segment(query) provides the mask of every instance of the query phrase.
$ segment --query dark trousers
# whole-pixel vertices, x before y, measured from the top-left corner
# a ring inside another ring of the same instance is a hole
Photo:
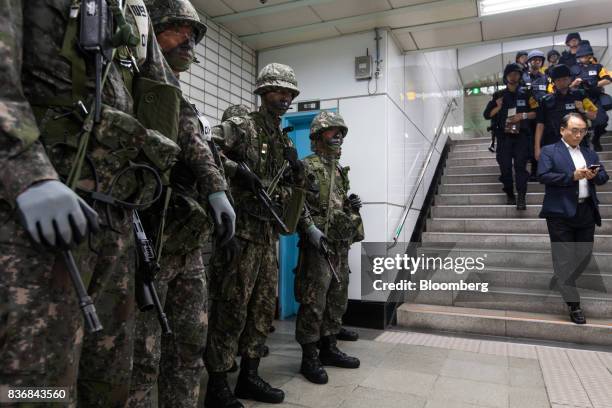
[[[509,193],[514,192],[513,167],[516,179],[516,190],[519,194],[523,194],[527,192],[527,184],[529,175],[526,168],[529,152],[529,138],[527,133],[522,132],[515,135],[507,134],[497,134],[497,141],[496,158],[499,165],[501,174],[498,180],[503,184],[505,192]]]
[[[607,126],[607,122],[606,124],[599,125],[594,127],[593,130],[593,138],[592,142],[595,144],[600,143],[600,139],[603,134],[605,134]]]
[[[578,205],[576,215],[572,218],[546,218],[551,244],[551,248],[554,272],[554,281],[556,281],[556,287],[560,292],[565,302],[569,304],[580,302],[580,296],[576,288],[576,281],[582,274],[591,260],[593,247],[595,226],[594,205],[590,198]]]
[[[535,135],[533,130],[529,135],[528,142],[528,161],[531,165],[530,168],[530,172],[533,176],[537,174],[537,168],[538,166],[537,161],[535,158]]]

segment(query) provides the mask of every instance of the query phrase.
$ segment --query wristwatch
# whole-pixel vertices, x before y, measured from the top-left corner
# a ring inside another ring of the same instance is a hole
[[[525,113],[522,113],[522,119],[525,120],[529,117],[526,116],[529,114]]]

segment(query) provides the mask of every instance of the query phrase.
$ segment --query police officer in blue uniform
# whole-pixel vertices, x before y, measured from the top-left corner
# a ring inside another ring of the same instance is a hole
[[[528,178],[526,167],[529,151],[529,134],[531,130],[529,120],[533,120],[536,116],[535,110],[538,106],[537,102],[529,89],[521,85],[523,70],[518,63],[509,63],[504,70],[504,82],[508,87],[496,95],[497,99],[492,100],[487,106],[484,113],[486,119],[496,118],[494,131],[497,139],[496,157],[500,168],[501,175],[499,179],[503,186],[503,190],[507,195],[507,205],[516,205],[517,210],[526,210],[526,197]],[[514,193],[513,167],[516,179],[516,188],[518,199]]]
[[[545,54],[540,50],[533,50],[528,55],[527,64],[528,62],[529,71],[523,74],[523,79],[524,86],[530,89],[532,94],[538,102],[546,95],[549,82],[548,77],[541,71],[545,60]],[[530,164],[531,173],[528,181],[537,181],[537,162],[534,156],[534,137],[536,124],[534,120],[530,120],[529,145],[529,156],[528,160]]]
[[[554,85],[554,93],[550,93],[544,96],[540,102],[536,120],[536,129],[534,147],[535,159],[539,160],[542,145],[543,146],[555,143],[559,141],[561,137],[560,132],[561,119],[570,112],[579,112],[584,114],[591,120],[595,119],[597,112],[597,108],[590,99],[586,97],[584,91],[570,88],[572,75],[568,66],[559,64],[550,68],[549,73]],[[586,147],[588,145],[584,138],[583,142]]]
[[[576,53],[576,57],[578,61],[576,78],[571,85],[572,88],[581,89],[585,92],[589,99],[595,103],[598,109],[597,116],[592,122],[593,136],[592,143],[594,151],[602,151],[602,147],[600,143],[600,137],[605,133],[608,122],[608,115],[602,104],[603,87],[610,84],[612,79],[606,69],[595,60],[592,47],[588,41],[582,41]]]
[[[529,69],[529,71],[523,74],[523,82],[526,87],[530,88],[533,94],[538,101],[545,95],[547,94],[548,80],[547,76],[542,71],[543,66],[545,59],[544,53],[539,50],[534,50],[529,53],[527,62]]]
[[[549,67],[558,64],[561,54],[556,50],[555,49],[551,49],[547,54],[547,62]]]
[[[580,44],[582,40],[580,34],[576,32],[567,34],[566,38],[565,43],[568,49],[563,52],[559,60],[559,64],[563,64],[569,67],[570,71],[577,63],[576,53]]]
[[[519,65],[523,69],[523,73],[528,71],[527,59],[528,61],[528,53],[525,51],[518,51],[515,57],[515,63]]]

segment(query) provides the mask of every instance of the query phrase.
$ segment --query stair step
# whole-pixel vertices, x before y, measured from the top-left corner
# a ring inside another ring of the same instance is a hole
[[[515,208],[514,206],[505,206],[506,201],[506,194],[502,192],[498,192],[496,193],[472,194],[438,194],[435,198],[435,205],[502,205],[509,208]],[[544,192],[528,192],[526,196],[527,204],[542,206],[544,195]],[[612,204],[612,192],[607,192],[603,191],[596,194],[601,204]]]
[[[427,231],[433,232],[490,233],[504,234],[511,233],[540,234],[547,234],[548,230],[546,220],[539,218],[434,218],[427,220]],[[612,235],[612,219],[602,220],[602,226],[596,228],[597,235]]]
[[[452,152],[479,151],[483,152],[488,151],[488,147],[490,146],[490,139],[484,143],[464,144],[456,145],[452,146],[451,151]],[[602,139],[602,143],[603,151],[612,151],[612,142],[609,138],[607,139]]]
[[[598,319],[587,316],[587,325],[577,325],[571,322],[566,314],[553,314],[529,313],[504,310],[489,310],[481,308],[471,308],[451,306],[440,306],[424,304],[405,303],[397,309],[397,326],[418,330],[441,330],[486,335],[568,342],[593,345],[612,346],[612,322],[608,319]]]
[[[458,147],[472,145],[476,145],[480,144],[484,145],[489,146],[492,140],[490,136],[475,138],[468,139],[464,139],[454,140],[453,143],[454,147]],[[603,146],[604,143],[612,143],[612,135],[606,134],[599,139]]]
[[[459,256],[476,258],[486,255],[486,265],[495,268],[505,268],[511,266],[518,269],[541,270],[545,270],[552,271],[552,258],[550,250],[522,249],[514,249],[504,248],[502,249],[490,248],[459,247],[429,244],[419,248],[418,253],[430,256],[456,257]],[[607,275],[612,274],[612,253],[594,252],[592,259],[586,270],[597,275],[605,274]]]
[[[430,232],[428,231],[423,233],[422,238],[424,244],[437,243],[454,243],[465,246],[468,245],[486,248],[532,249],[550,249],[550,239],[548,234],[533,234],[509,233],[505,234],[485,233],[436,232]],[[604,235],[595,235],[594,242],[594,251],[612,251],[612,236]]]
[[[499,167],[494,158],[487,164],[463,165],[453,165],[446,167],[445,172],[446,175],[473,174],[486,174],[484,173],[492,174],[499,173]],[[602,160],[601,162],[605,168],[612,168],[612,162]]]
[[[486,159],[495,158],[495,154],[487,150],[481,151],[450,151],[448,158],[451,159]],[[603,151],[598,153],[600,160],[612,160],[612,151]]]
[[[460,184],[483,183],[499,183],[499,173],[495,174],[488,174],[473,174],[447,175],[443,175],[441,181],[442,184]]]
[[[493,286],[489,283],[487,292],[464,290],[443,290],[421,291],[411,296],[410,301],[423,304],[435,304],[445,306],[452,306],[473,307],[497,310],[507,310],[540,313],[563,314],[568,309],[560,294],[556,290],[506,287]],[[612,319],[612,296],[598,291],[591,291],[580,288],[581,307],[587,315],[598,318],[607,318]]]
[[[444,283],[464,281],[478,283],[486,282],[491,287],[495,287],[501,290],[510,290],[531,293],[530,291],[549,291],[551,280],[553,276],[553,267],[515,267],[514,264],[499,266],[491,265],[488,258],[488,251],[484,248],[475,256],[483,259],[484,268],[480,270],[473,268],[460,274],[453,269],[444,270],[440,269],[433,270],[419,269],[410,280],[417,281],[425,279],[433,282]],[[578,278],[576,284],[582,294],[585,290],[595,296],[605,298],[608,302],[612,302],[612,296],[607,294],[612,292],[612,271],[601,271],[592,267]],[[426,254],[426,256],[444,259],[450,258],[457,259],[461,255],[446,254],[439,252]],[[426,299],[431,296],[437,299],[441,294],[436,292],[425,292],[426,300],[421,303],[428,303]],[[484,300],[487,295],[478,293],[473,296],[480,295]],[[449,299],[448,294],[442,294]],[[454,295],[458,295],[455,290]]]
[[[541,210],[541,205],[536,204],[532,205],[528,205],[526,211],[517,211],[514,206],[502,205],[476,205],[472,206],[462,205],[438,205],[431,208],[432,212],[432,218],[474,218],[478,217],[489,218],[517,218],[521,219],[528,218],[538,218]],[[600,204],[599,208],[602,218],[612,218],[612,205],[604,205]]]
[[[483,271],[471,272],[467,280],[471,282],[488,282],[490,286],[512,288],[521,288],[541,290],[548,290],[551,279],[553,276],[553,268],[515,268],[487,266]],[[608,294],[612,289],[612,273],[605,273],[598,271],[585,271],[577,280],[576,284],[578,288],[593,291],[600,291]]]
[[[446,161],[447,168],[451,169],[455,167],[470,166],[499,166],[495,156],[491,155],[493,157],[483,158],[448,158],[447,163]],[[604,167],[609,168],[611,161],[600,158],[601,162],[603,163]]]
[[[454,140],[453,143],[457,146],[470,145],[475,144],[490,143],[491,139],[490,137],[482,137],[480,138],[462,139],[458,140]]]
[[[491,193],[500,192],[503,186],[499,181],[495,183],[478,183],[456,184],[441,184],[438,191],[442,194],[453,194],[457,193],[468,194]],[[537,182],[528,182],[527,192],[544,192],[546,186]],[[608,183],[597,187],[597,192],[608,192],[612,191],[612,183]]]

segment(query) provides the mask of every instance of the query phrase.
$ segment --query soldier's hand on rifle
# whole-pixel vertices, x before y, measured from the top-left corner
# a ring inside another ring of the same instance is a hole
[[[320,249],[321,247],[321,241],[326,238],[322,231],[320,231],[313,223],[307,230],[307,236],[309,241],[315,248]]]
[[[284,158],[289,164],[292,170],[293,180],[296,185],[303,186],[305,179],[305,167],[302,161],[299,160],[297,150],[293,147],[289,146],[285,148],[283,154]]]
[[[353,211],[359,211],[360,208],[362,208],[362,202],[359,196],[355,194],[351,194],[348,198],[348,203],[350,207]]]
[[[233,237],[235,233],[235,226],[236,214],[224,191],[221,191],[210,194],[208,197],[209,202],[214,213],[215,227],[218,239],[219,246],[222,247],[228,243]]]
[[[258,176],[240,163],[236,169],[236,173],[234,178],[243,186],[255,194],[257,194],[259,190],[263,188],[261,181]]]
[[[48,180],[33,185],[19,195],[16,200],[18,212],[22,224],[36,243],[63,249],[70,247],[83,241],[89,232],[97,232],[99,228],[98,215],[84,200],[62,182],[55,180]]]

